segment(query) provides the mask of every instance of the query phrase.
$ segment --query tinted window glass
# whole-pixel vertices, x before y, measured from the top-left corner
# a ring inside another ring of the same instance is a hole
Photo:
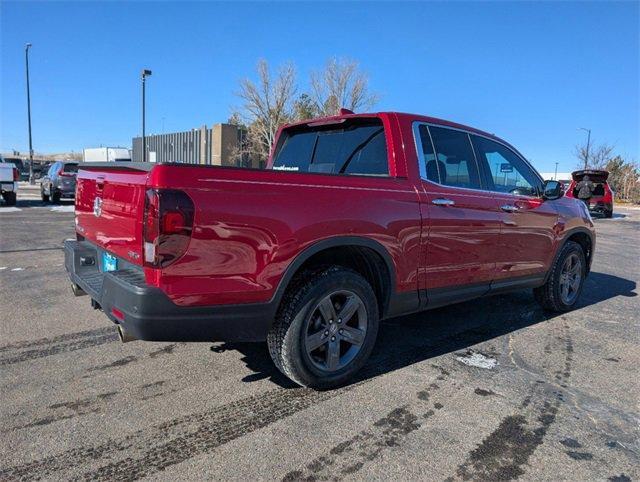
[[[281,145],[275,158],[273,166],[276,169],[299,171],[308,171],[308,167],[311,159],[317,136],[317,132],[296,132],[289,134],[286,131],[281,134],[285,139],[280,141]]]
[[[485,169],[489,174],[489,181],[494,185],[489,189],[499,192],[533,196],[538,194],[537,188],[540,187],[540,181],[522,159],[506,147],[498,143],[482,137],[476,136],[472,136],[472,140],[479,163],[483,164]]]
[[[64,164],[63,172],[68,173],[77,173],[78,169],[78,164]]]
[[[435,127],[429,127],[437,155],[437,164],[441,184],[457,187],[480,189],[480,184],[479,175],[472,148],[467,133],[450,129]]]
[[[419,137],[418,142],[418,148],[422,150],[422,162],[424,162],[424,166],[421,166],[421,173],[429,180],[438,183],[440,182],[440,176],[439,172],[440,168],[440,163],[436,161],[432,145],[427,126],[423,124],[420,124],[418,130]]]
[[[388,167],[386,141],[382,124],[377,118],[364,121],[352,121],[339,126],[295,127],[284,131],[274,158],[273,169],[341,174],[384,175],[388,175]]]

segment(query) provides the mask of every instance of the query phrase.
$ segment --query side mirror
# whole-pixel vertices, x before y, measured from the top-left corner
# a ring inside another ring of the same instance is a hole
[[[542,198],[546,200],[553,200],[558,199],[563,196],[564,192],[563,191],[563,186],[561,182],[553,180],[548,180],[544,182]]]

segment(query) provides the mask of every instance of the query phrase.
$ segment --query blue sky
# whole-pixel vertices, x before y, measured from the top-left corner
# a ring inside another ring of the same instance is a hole
[[[640,11],[639,2],[525,2],[301,3],[225,3],[1,2],[0,150],[28,149],[24,68],[24,43],[33,43],[30,58],[34,150],[41,152],[67,151],[102,145],[128,145],[140,131],[140,70],[144,67],[154,70],[147,89],[147,133],[176,131],[225,121],[238,100],[234,95],[241,77],[253,77],[257,60],[265,57],[273,66],[289,60],[297,64],[302,92],[310,70],[320,68],[329,56],[356,58],[371,78],[371,88],[382,95],[376,110],[397,110],[431,115],[467,124],[498,134],[515,145],[542,171],[552,171],[558,161],[560,171],[574,169],[573,146],[587,135],[577,127],[591,127],[593,141],[614,143],[621,154],[640,161],[639,101]]]

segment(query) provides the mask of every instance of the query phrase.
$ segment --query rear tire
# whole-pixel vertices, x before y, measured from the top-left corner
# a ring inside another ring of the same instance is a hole
[[[534,297],[545,310],[556,312],[565,312],[573,309],[581,293],[587,273],[587,266],[585,256],[582,247],[577,242],[569,241],[563,245],[551,269],[547,281],[543,286],[534,289]]]
[[[379,320],[378,306],[375,294],[369,283],[355,271],[343,267],[333,266],[305,272],[296,276],[284,296],[272,327],[267,338],[269,352],[277,368],[290,379],[303,386],[319,389],[327,389],[344,384],[365,364],[373,348],[377,335]]]
[[[17,194],[14,192],[6,192],[3,197],[8,207],[9,206],[15,206],[17,201]]]
[[[61,193],[52,188],[51,189],[51,199],[53,204],[59,204],[61,199]]]
[[[612,218],[613,216],[613,212],[612,210],[608,210],[604,212],[605,218]]]

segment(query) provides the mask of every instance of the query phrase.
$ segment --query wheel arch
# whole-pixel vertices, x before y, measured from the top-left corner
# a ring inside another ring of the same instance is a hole
[[[387,313],[396,285],[395,267],[391,256],[385,247],[379,242],[369,238],[354,236],[339,236],[329,238],[316,242],[299,253],[286,269],[279,283],[271,303],[275,309],[279,306],[286,291],[295,275],[307,268],[317,265],[332,264],[346,267],[352,269],[362,275],[372,286],[377,297],[381,318]]]
[[[572,241],[577,243],[582,247],[587,264],[587,275],[590,271],[595,245],[595,241],[593,233],[588,229],[584,227],[576,227],[566,232],[562,239],[559,243],[553,258],[553,261],[549,269],[545,278],[545,282],[546,282],[557,260],[560,253],[567,242]]]

